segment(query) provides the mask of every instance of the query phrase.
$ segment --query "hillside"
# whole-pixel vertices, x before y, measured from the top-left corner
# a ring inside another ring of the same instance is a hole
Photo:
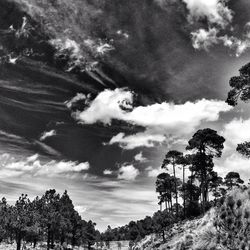
[[[240,190],[232,191],[223,204],[217,207],[210,209],[203,217],[192,220],[187,220],[176,224],[170,229],[165,230],[166,241],[163,243],[161,236],[153,234],[146,237],[138,243],[134,249],[141,249],[150,250],[154,249],[161,250],[169,249],[174,250],[201,250],[240,249],[249,249],[249,228],[250,222],[249,218],[250,208],[250,201],[249,203],[250,194],[249,189],[244,191]]]

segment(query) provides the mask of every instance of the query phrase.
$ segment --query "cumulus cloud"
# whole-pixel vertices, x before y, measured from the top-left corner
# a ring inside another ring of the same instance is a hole
[[[250,119],[243,120],[242,118],[238,119],[234,119],[225,125],[222,133],[226,140],[226,148],[236,148],[237,144],[241,143],[245,141],[250,141],[250,132],[249,134],[250,128]]]
[[[119,133],[110,140],[107,144],[118,144],[125,149],[131,149],[142,146],[147,147],[152,147],[156,144],[163,143],[169,135],[174,136],[178,134],[178,136],[189,134],[191,132],[204,121],[214,121],[218,120],[220,112],[226,112],[233,108],[229,106],[223,101],[202,99],[195,102],[187,102],[183,104],[177,104],[165,102],[152,104],[152,105],[133,107],[134,93],[126,89],[120,89],[118,88],[114,90],[107,89],[99,93],[93,101],[89,102],[89,105],[82,111],[77,111],[73,114],[79,123],[92,124],[99,122],[110,126],[113,120],[120,120],[132,125],[137,125],[145,128],[144,132],[140,132],[132,135],[126,135],[123,133]]]
[[[237,57],[246,51],[250,46],[250,23],[246,23],[244,29],[243,33],[241,37],[234,35],[226,35],[230,32],[232,34],[234,33],[233,22],[233,11],[229,9],[226,5],[228,1],[226,0],[183,0],[186,4],[189,11],[188,21],[192,24],[196,22],[196,26],[199,20],[206,18],[208,22],[207,28],[204,27],[204,23],[200,25],[203,26],[191,32],[192,44],[195,49],[201,50],[203,49],[207,51],[213,46],[218,44],[223,45],[233,51]]]
[[[232,171],[236,171],[240,173],[241,176],[246,182],[249,178],[250,172],[249,165],[250,161],[246,158],[235,152],[236,153],[233,153],[229,156],[223,161],[218,162],[215,166],[215,170],[219,173],[220,176],[225,176],[228,172]]]
[[[151,167],[146,168],[146,170],[149,178],[150,177],[154,178],[156,177],[163,172],[162,168],[161,167],[157,168],[154,168],[150,166]]]
[[[196,30],[198,31],[191,32],[193,47],[196,49],[203,49],[207,51],[208,51],[210,47],[218,43],[219,41],[218,36],[217,38],[218,30],[215,28],[209,28],[209,30],[206,30],[202,28],[200,29]]]
[[[134,158],[136,160],[134,161],[142,162],[146,162],[147,160],[148,159],[144,157],[141,151],[140,153],[136,154]]]
[[[200,50],[203,49],[207,51],[213,46],[217,44],[221,44],[230,49],[234,51],[236,57],[238,57],[244,53],[250,46],[250,33],[244,33],[243,38],[241,39],[233,36],[223,35],[218,35],[220,31],[216,28],[210,28],[207,30],[203,28],[202,28],[191,33],[193,48]]]
[[[135,180],[136,178],[139,174],[139,170],[137,169],[132,165],[124,165],[119,168],[118,179],[124,180],[131,181]]]
[[[81,93],[77,93],[77,95],[70,100],[65,102],[66,105],[69,109],[72,108],[73,105],[79,101],[84,100],[86,100],[87,96],[85,94]]]
[[[80,163],[71,161],[51,161],[44,163],[37,158],[40,157],[36,154],[27,158],[22,160],[18,160],[12,157],[8,154],[3,154],[0,158],[1,159],[0,172],[0,178],[12,177],[23,176],[23,175],[40,176],[52,177],[59,176],[66,176],[88,170],[90,167],[89,163],[87,162]]]
[[[113,171],[109,169],[105,169],[103,172],[104,175],[110,175],[114,172]]]
[[[46,138],[51,137],[56,135],[56,131],[54,130],[50,130],[52,131],[47,131],[43,132],[40,138],[41,141],[44,141]]]
[[[250,46],[250,36],[249,38],[250,33],[249,30],[246,34],[245,32],[242,39],[236,38],[238,37],[223,35],[225,36],[218,37],[218,39],[220,42],[221,40],[224,45],[224,46],[229,48],[230,49],[234,50],[235,52],[236,57],[238,57],[244,53]]]
[[[211,24],[216,24],[224,28],[225,27],[229,24],[231,23],[233,16],[233,12],[226,6],[227,0],[183,0],[183,2],[187,4],[186,5],[189,11],[189,16],[188,18],[190,22],[194,22],[194,21],[202,19],[207,18],[207,21]]]
[[[144,132],[126,136],[125,133],[120,133],[115,136],[111,138],[111,140],[107,143],[104,145],[110,145],[117,144],[122,148],[128,150],[129,150],[140,147],[154,147],[155,145],[163,143],[166,139],[166,137],[165,135],[157,134],[151,134],[147,131]]]

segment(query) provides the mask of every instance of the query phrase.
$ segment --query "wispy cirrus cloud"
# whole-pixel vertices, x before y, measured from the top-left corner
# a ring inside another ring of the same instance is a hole
[[[40,138],[41,141],[44,141],[46,138],[51,137],[56,135],[56,131],[54,130],[49,130],[51,131],[47,131],[43,132]]]

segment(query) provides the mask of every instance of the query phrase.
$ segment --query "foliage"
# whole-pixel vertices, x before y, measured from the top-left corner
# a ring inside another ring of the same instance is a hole
[[[235,187],[241,187],[239,186],[245,182],[240,178],[240,177],[239,173],[235,172],[230,172],[225,176],[224,180],[224,184],[229,188],[227,189],[232,190],[234,186]]]
[[[217,243],[224,249],[232,250],[239,249],[245,250],[249,249],[250,231],[250,212],[249,205],[244,206],[244,201],[250,198],[250,194],[248,192],[248,197],[241,197],[239,198],[229,195],[226,200],[222,206],[218,208],[218,214],[214,220],[214,225],[217,230]]]
[[[17,250],[21,250],[22,241],[32,242],[34,247],[35,247],[38,241],[47,241],[47,249],[53,249],[56,242],[57,243],[68,243],[73,246],[85,244],[90,249],[95,242],[99,234],[99,233],[95,228],[95,224],[91,221],[84,221],[75,209],[71,199],[66,190],[62,196],[56,192],[57,191],[53,189],[45,192],[45,193],[41,198],[37,197],[31,202],[27,195],[22,194],[16,202],[15,205],[8,205],[7,201],[3,198],[0,204],[0,230],[1,236],[0,240],[15,239],[17,247]]]
[[[231,78],[229,84],[231,88],[232,89],[228,92],[228,96],[226,101],[229,105],[234,106],[236,106],[238,102],[238,99],[242,100],[244,102],[248,101],[250,97],[250,63],[249,63],[245,65],[239,70],[240,75],[239,76],[235,76]]]
[[[166,211],[159,211],[157,212],[151,217],[148,216],[141,220],[129,222],[127,225],[117,228],[112,229],[109,225],[105,232],[101,234],[101,240],[107,242],[111,241],[126,240],[138,241],[145,237],[147,235],[154,233],[160,234],[163,238],[164,241],[165,239],[165,234],[164,234],[166,227],[171,226],[176,221],[176,217],[171,213],[165,210]]]
[[[248,158],[250,158],[250,142],[243,142],[245,143],[238,144],[236,149],[239,153]]]

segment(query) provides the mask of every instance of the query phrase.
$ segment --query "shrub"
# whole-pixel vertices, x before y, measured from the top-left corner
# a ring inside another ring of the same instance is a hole
[[[231,195],[227,197],[222,205],[218,208],[217,215],[214,220],[214,225],[217,231],[217,243],[222,249],[233,250],[250,250],[250,215],[249,192],[242,193],[242,191],[238,190],[237,193]]]

